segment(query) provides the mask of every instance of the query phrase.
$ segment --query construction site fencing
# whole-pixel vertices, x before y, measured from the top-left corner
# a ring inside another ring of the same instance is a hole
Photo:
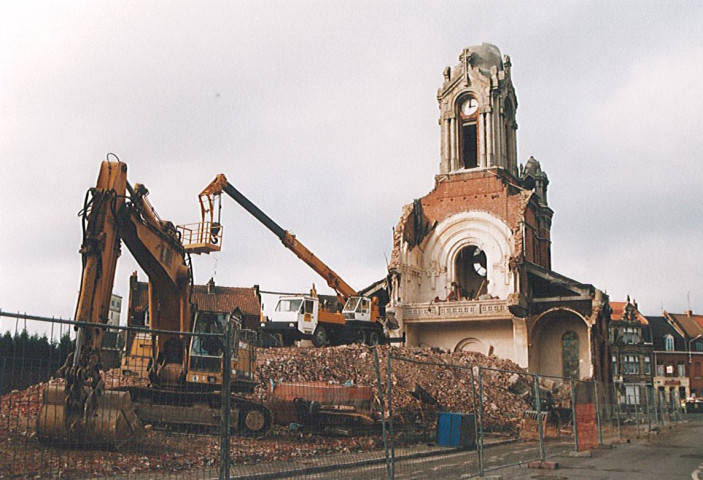
[[[390,448],[388,478],[420,471],[431,473],[435,477],[460,478],[479,477],[491,471],[513,466],[526,466],[534,462],[544,462],[554,457],[620,443],[632,438],[644,436],[682,420],[680,410],[673,398],[662,394],[657,395],[651,384],[640,384],[642,394],[635,399],[619,395],[617,385],[563,377],[527,373],[520,370],[501,369],[486,365],[501,362],[478,355],[461,355],[457,357],[463,363],[426,362],[394,355],[390,349],[387,353],[387,369],[390,373],[390,381],[383,379],[385,373],[382,368],[380,385],[387,381],[387,409],[385,413]],[[404,371],[413,369],[413,383],[400,384],[395,378],[408,378]],[[413,453],[412,446],[425,442],[428,455]],[[415,402],[415,410],[406,404]]]
[[[249,348],[258,341],[255,333],[239,329],[237,323],[220,332],[178,333],[178,338],[200,348],[214,341],[215,347],[199,367],[214,372],[200,389],[191,377],[185,396],[170,395],[162,388],[155,394],[148,376],[152,344],[168,332],[132,327],[110,327],[103,350],[103,409],[89,409],[64,418],[65,380],[57,375],[73,347],[76,329],[87,324],[0,312],[0,478],[228,479],[301,478],[407,478],[423,471],[427,478],[479,477],[495,470],[607,445],[672,426],[682,420],[679,401],[642,383],[638,397],[624,396],[622,386],[528,373],[512,366],[511,362],[468,352],[443,357],[426,348],[357,345],[341,348]],[[47,421],[60,432],[85,419],[115,432],[106,438],[74,432],[68,443],[45,437]],[[225,358],[246,359],[255,370],[247,383],[241,368],[223,369],[221,379],[213,375]],[[137,416],[133,432],[124,430],[125,391]],[[270,417],[243,415],[252,405],[270,413]],[[247,427],[265,429],[254,434]],[[143,348],[130,348],[136,340]],[[95,417],[100,410],[109,417]]]
[[[549,456],[575,449],[573,394],[573,382],[567,379],[540,376],[522,371],[502,369],[483,365],[487,358],[477,354],[461,356],[462,364],[428,362],[392,355],[389,350],[387,362],[391,380],[388,384],[389,405],[404,414],[395,414],[389,409],[386,414],[390,441],[392,446],[389,478],[421,469],[451,478],[461,471],[462,477],[481,476],[492,470],[544,460]],[[432,454],[424,458],[405,454],[412,446],[420,443],[428,444]],[[407,370],[414,370],[413,384],[400,384],[392,378],[409,378],[402,373]],[[402,455],[393,455],[393,449],[403,451]]]
[[[190,344],[192,366],[196,350],[210,344],[209,354],[200,358],[199,371],[211,369],[212,375],[199,389],[193,378],[187,378],[187,389],[154,388],[149,378],[152,346],[161,336],[175,333],[136,327],[103,326],[0,311],[0,383],[4,388],[0,400],[0,478],[130,479],[305,478],[315,472],[327,479],[329,474],[351,464],[362,478],[385,478],[386,453],[378,387],[380,372],[372,347],[360,345],[351,365],[332,378],[329,366],[317,355],[327,349],[306,348],[305,362],[285,356],[296,349],[257,349],[257,333],[230,326],[232,331],[187,333],[178,331],[176,338]],[[106,334],[103,346],[103,391],[86,410],[66,416],[66,380],[57,374],[75,347],[76,329],[86,327],[107,329],[125,340],[120,343]],[[253,371],[239,371],[240,366],[221,369],[222,379],[214,377],[224,358],[245,359]],[[258,405],[271,416],[245,416],[248,405]],[[136,422],[124,418],[128,401],[136,414]],[[90,428],[72,429],[74,423],[82,425],[87,417]],[[90,429],[99,424],[104,437]],[[235,386],[228,396],[228,384]]]
[[[206,388],[192,388],[188,397],[171,399],[164,403],[149,394],[149,381],[146,375],[147,362],[137,359],[122,362],[116,343],[109,343],[117,336],[154,339],[165,332],[140,328],[110,326],[105,338],[106,351],[103,360],[102,385],[97,385],[98,394],[94,400],[89,397],[85,411],[71,413],[66,400],[66,380],[57,374],[64,365],[75,345],[75,329],[89,325],[71,321],[0,312],[0,330],[3,334],[0,380],[3,390],[0,400],[0,478],[218,478],[222,457],[222,433],[229,430],[220,417],[226,396]],[[192,412],[189,425],[168,423],[171,411],[189,407],[201,396],[207,399],[211,406]],[[129,409],[125,396],[142,396],[143,405],[136,410],[145,410],[148,420],[124,417],[124,410]],[[214,339],[221,345],[228,344],[224,333],[198,336]],[[189,339],[196,335],[188,333],[177,333],[180,339]]]
[[[648,435],[652,432],[666,428],[670,428],[683,421],[682,406],[676,392],[658,391],[652,384],[644,383],[630,383],[626,386],[622,384],[615,384],[614,390],[617,405],[618,423],[621,429],[626,431],[629,436],[639,437]],[[629,391],[629,395],[624,393]]]

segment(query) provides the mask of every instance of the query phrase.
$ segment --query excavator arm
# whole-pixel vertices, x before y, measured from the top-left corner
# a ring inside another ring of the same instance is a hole
[[[122,240],[149,278],[149,299],[152,328],[175,332],[171,334],[162,334],[155,340],[150,378],[153,383],[170,386],[179,384],[182,380],[187,362],[187,341],[178,332],[191,330],[191,299],[192,277],[187,254],[181,243],[176,228],[169,222],[160,220],[146,198],[148,191],[143,185],[130,186],[127,180],[127,167],[125,163],[105,161],[101,165],[96,185],[88,191],[83,209],[82,276],[75,317],[77,323],[76,348],[58,372],[66,381],[65,388],[49,385],[44,394],[44,402],[38,418],[38,433],[40,438],[51,441],[91,441],[116,445],[134,436],[139,423],[129,401],[129,394],[125,392],[107,391],[101,374],[102,366],[101,356],[102,342],[108,317],[117,261],[120,255],[120,244]]]
[[[95,188],[90,189],[87,193],[82,213],[83,219],[83,238],[80,251],[83,266],[79,296],[75,316],[75,321],[93,324],[104,324],[108,322],[110,296],[112,291],[117,260],[120,255],[120,241],[115,220],[116,212],[124,206],[126,187],[126,165],[118,162],[104,162],[101,166]],[[77,332],[75,349],[59,372],[66,380],[67,404],[70,409],[90,414],[104,385],[100,373],[101,367],[101,347],[105,329],[82,327]]]

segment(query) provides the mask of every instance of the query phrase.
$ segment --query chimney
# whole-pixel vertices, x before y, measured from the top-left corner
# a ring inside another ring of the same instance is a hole
[[[215,293],[215,283],[213,278],[211,277],[207,284],[207,294],[212,295],[216,294]]]
[[[688,309],[690,310],[685,310],[685,314],[689,317],[691,317],[693,313],[692,310]]]

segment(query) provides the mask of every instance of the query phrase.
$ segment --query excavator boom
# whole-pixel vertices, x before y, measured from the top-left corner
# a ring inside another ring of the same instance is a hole
[[[140,425],[130,401],[129,395],[123,392],[104,391],[105,387],[101,374],[102,365],[101,350],[105,329],[81,327],[77,332],[75,349],[58,373],[67,380],[65,386],[51,385],[45,388],[43,401],[37,420],[37,430],[40,440],[58,443],[70,443],[83,442],[117,445],[132,438],[138,432]],[[127,186],[126,165],[120,162],[102,162],[96,186],[88,191],[83,210],[83,239],[80,251],[83,267],[80,290],[75,317],[75,321],[104,326],[108,321],[109,303],[113,285],[117,259],[120,254],[120,240],[116,219],[117,214],[124,206]]]

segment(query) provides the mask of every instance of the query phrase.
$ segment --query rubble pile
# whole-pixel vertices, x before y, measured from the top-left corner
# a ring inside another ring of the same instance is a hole
[[[525,371],[512,361],[473,352],[448,353],[426,348],[406,347],[379,347],[379,369],[385,397],[387,391],[386,352],[390,348],[393,357],[391,366],[392,414],[400,423],[429,422],[440,410],[467,413],[474,413],[474,395],[478,396],[478,365],[484,367],[481,373],[484,414],[484,427],[490,430],[515,431],[524,410],[531,407],[531,395],[525,396],[515,393],[509,388],[517,374],[529,388],[532,384],[532,377],[513,373]],[[306,348],[282,348],[259,350],[258,357],[260,385],[256,392],[259,399],[265,401],[273,382],[323,381],[343,384],[348,383],[378,387],[378,383],[373,351],[370,347],[358,344],[320,349]],[[474,389],[471,380],[473,371],[474,377]]]
[[[47,478],[50,471],[52,477],[71,478],[90,478],[111,475],[130,475],[155,471],[176,474],[183,471],[202,470],[207,477],[216,474],[220,460],[219,435],[208,432],[179,432],[147,426],[140,438],[116,450],[106,450],[99,447],[65,447],[40,444],[36,436],[36,420],[41,402],[42,391],[49,384],[64,384],[62,379],[53,379],[21,390],[16,390],[0,397],[0,478]],[[231,457],[234,464],[245,464],[270,461],[283,461],[303,457],[313,457],[324,454],[378,449],[381,442],[381,437],[328,437],[300,432],[292,432],[276,425],[265,438],[235,437],[231,443]],[[113,386],[124,385],[126,381],[140,383],[139,379],[114,378],[108,371],[105,375],[106,384]]]
[[[388,393],[387,352],[391,352],[392,413],[399,432],[404,428],[432,432],[437,413],[444,411],[473,413],[478,389],[479,364],[481,369],[484,428],[488,431],[515,431],[523,411],[531,407],[532,378],[514,362],[471,352],[449,353],[427,348],[384,346],[378,349],[379,367],[384,399]],[[217,434],[191,432],[179,433],[147,426],[143,437],[119,452],[40,445],[36,437],[36,420],[45,383],[0,396],[0,478],[32,473],[41,478],[41,472],[78,475],[130,474],[153,471],[176,472],[188,469],[216,469],[219,462],[219,438]],[[373,348],[361,344],[326,348],[279,348],[258,350],[258,386],[252,396],[264,402],[268,401],[272,382],[301,382],[316,381],[371,386],[376,393],[374,412],[381,413],[377,374]],[[233,461],[238,464],[272,461],[282,461],[331,453],[372,450],[382,447],[382,437],[376,429],[369,430],[366,435],[334,437],[307,430],[295,431],[277,425],[263,438],[238,438],[231,443]],[[120,377],[116,370],[103,374],[107,388],[144,383],[138,377]],[[50,384],[62,384],[63,380],[51,379]]]

